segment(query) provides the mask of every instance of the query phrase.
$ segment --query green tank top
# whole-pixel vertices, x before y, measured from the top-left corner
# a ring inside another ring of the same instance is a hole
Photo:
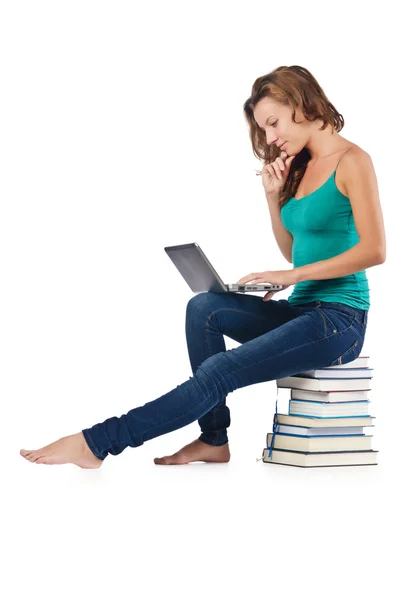
[[[282,206],[280,214],[283,225],[293,235],[292,258],[294,268],[331,258],[348,250],[359,242],[359,237],[355,226],[353,214],[349,198],[339,191],[335,182],[336,168],[329,178],[320,188],[298,200],[292,197]],[[307,280],[297,283],[288,299],[291,304],[302,304],[318,300],[333,302],[340,302],[356,308],[368,310],[370,306],[369,287],[365,270],[345,276],[331,279],[315,280]]]

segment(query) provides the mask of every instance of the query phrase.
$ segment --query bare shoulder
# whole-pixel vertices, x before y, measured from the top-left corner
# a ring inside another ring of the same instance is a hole
[[[356,174],[362,173],[368,169],[374,173],[374,169],[371,157],[367,151],[356,144],[350,143],[349,147],[342,155],[337,171],[338,171],[338,186],[342,193],[348,196],[348,183],[353,173]]]
[[[380,264],[386,260],[386,244],[384,224],[376,173],[371,157],[368,152],[357,146],[344,154],[340,162],[342,176],[346,190],[346,195],[349,199],[358,236],[362,247],[368,249],[368,255],[376,256],[376,261],[371,264]]]
[[[346,158],[349,155],[360,156],[366,155],[369,156],[368,152],[364,149],[358,145],[350,142],[348,150],[349,149],[348,155],[346,152]]]

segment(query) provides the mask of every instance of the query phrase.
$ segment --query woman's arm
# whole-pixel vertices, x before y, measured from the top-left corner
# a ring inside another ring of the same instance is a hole
[[[386,243],[383,219],[378,190],[377,179],[371,158],[367,152],[358,147],[347,153],[339,167],[341,180],[351,204],[355,224],[360,240],[355,246],[335,257],[294,269],[297,278],[297,282],[307,280],[317,280],[340,277],[358,272],[375,265],[384,263],[386,259]]]
[[[271,219],[273,232],[278,245],[285,259],[292,264],[292,250],[293,238],[289,231],[284,226],[281,220],[279,201],[279,196],[266,196],[268,203]]]
[[[314,280],[333,279],[353,274],[379,264],[385,262],[385,258],[378,253],[373,249],[369,249],[360,242],[353,247],[337,256],[300,267],[294,268],[293,272],[295,276],[295,283],[307,280]]]

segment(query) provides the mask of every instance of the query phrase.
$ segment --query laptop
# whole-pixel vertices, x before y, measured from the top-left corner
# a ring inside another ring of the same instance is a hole
[[[212,265],[200,247],[197,243],[189,243],[185,244],[165,247],[164,249],[193,292],[241,292],[254,291],[259,292],[263,291],[280,290],[284,287],[279,284],[262,283],[254,284],[225,284]]]

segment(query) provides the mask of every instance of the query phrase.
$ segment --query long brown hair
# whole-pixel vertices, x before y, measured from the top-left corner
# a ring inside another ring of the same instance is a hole
[[[298,123],[295,119],[297,108],[301,110],[304,117],[310,122],[320,118],[323,122],[322,131],[330,124],[338,133],[344,126],[343,116],[339,114],[327,97],[317,81],[309,71],[303,67],[296,65],[291,66],[281,66],[267,74],[256,79],[252,87],[251,95],[244,104],[244,112],[249,126],[251,143],[254,155],[266,164],[273,162],[281,153],[280,149],[274,145],[269,146],[266,142],[265,132],[258,125],[254,117],[253,111],[257,103],[264,97],[269,97],[280,104],[291,107],[293,122]],[[308,149],[304,148],[293,159],[287,179],[280,195],[280,208],[294,195],[305,172],[310,156]],[[256,173],[260,175],[261,171]]]

